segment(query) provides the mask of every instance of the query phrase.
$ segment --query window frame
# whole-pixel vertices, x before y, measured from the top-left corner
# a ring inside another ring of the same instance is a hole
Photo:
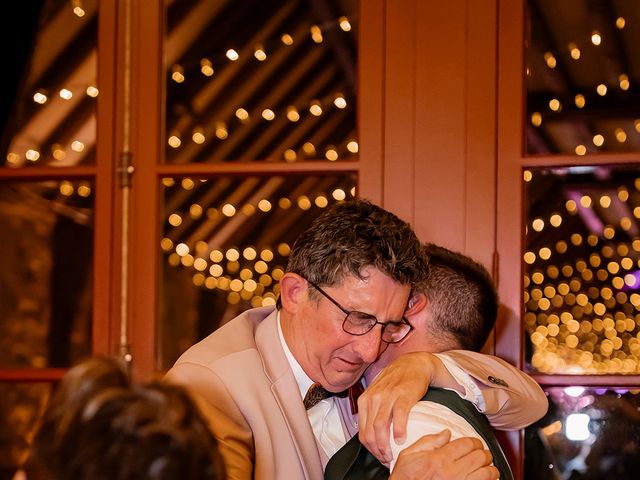
[[[358,193],[377,202],[381,197],[379,176],[382,151],[382,72],[383,64],[381,26],[384,13],[384,0],[359,3],[358,76],[358,107],[357,116],[360,150],[359,160],[336,162],[313,160],[299,163],[233,162],[210,164],[171,165],[162,162],[165,140],[163,127],[164,87],[164,70],[163,58],[165,17],[164,0],[151,3],[133,2],[131,40],[132,49],[131,94],[131,148],[135,170],[131,192],[130,247],[130,289],[128,305],[128,341],[132,355],[132,369],[134,376],[143,378],[159,373],[159,354],[156,343],[158,318],[160,213],[160,180],[167,176],[203,176],[214,178],[228,175],[257,176],[304,174],[328,174],[353,173],[358,177]],[[368,41],[374,48],[364,49],[359,47]],[[149,204],[157,205],[150,215]]]
[[[53,179],[67,179],[71,180],[88,179],[94,183],[94,219],[93,263],[92,352],[106,354],[110,351],[112,294],[115,269],[110,257],[116,252],[111,229],[112,218],[115,214],[112,198],[112,188],[115,171],[112,160],[114,153],[112,139],[114,128],[115,77],[113,74],[116,63],[116,7],[108,2],[100,2],[98,16],[98,28],[97,49],[102,53],[98,56],[97,77],[100,90],[96,106],[97,126],[96,163],[91,166],[59,167],[0,167],[0,182],[25,181],[39,181]],[[63,376],[67,369],[63,368],[0,368],[0,382],[55,382]]]
[[[497,194],[497,250],[500,256],[498,271],[500,300],[503,305],[498,322],[495,353],[520,368],[524,368],[523,279],[523,259],[525,236],[524,222],[525,218],[523,173],[526,168],[577,165],[606,165],[635,163],[640,164],[640,152],[636,153],[572,155],[526,155],[525,145],[526,93],[524,70],[526,23],[526,0],[499,0],[498,29],[498,127],[497,139],[498,159]],[[633,383],[633,375],[551,375],[528,372],[543,387],[560,387],[576,385],[610,387],[630,387]],[[507,440],[517,460],[517,465],[513,465],[515,478],[524,478],[524,431],[507,434]],[[514,242],[517,237],[520,241]]]

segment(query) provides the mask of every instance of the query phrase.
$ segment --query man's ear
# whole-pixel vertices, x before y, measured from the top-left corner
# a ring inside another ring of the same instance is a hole
[[[280,278],[280,299],[282,304],[282,308],[288,312],[295,313],[299,307],[300,303],[308,297],[308,283],[304,278],[297,274],[291,272],[287,272]]]
[[[407,305],[407,309],[405,311],[404,316],[412,316],[423,310],[427,304],[427,300],[425,295],[421,292],[415,293],[411,296]]]

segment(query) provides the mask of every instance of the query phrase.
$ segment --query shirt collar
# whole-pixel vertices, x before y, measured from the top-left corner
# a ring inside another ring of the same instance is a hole
[[[301,398],[304,398],[310,386],[314,383],[308,375],[304,371],[290,350],[286,342],[281,327],[280,312],[278,309],[277,316],[277,322],[279,338],[287,360],[290,366],[301,394]]]

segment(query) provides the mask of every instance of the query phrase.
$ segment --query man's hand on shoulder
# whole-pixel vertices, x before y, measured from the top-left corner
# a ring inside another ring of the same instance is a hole
[[[391,460],[391,452],[389,442],[389,432],[393,420],[393,435],[398,443],[403,443],[406,436],[406,427],[409,413],[411,409],[425,394],[431,382],[431,369],[430,364],[433,360],[433,355],[422,352],[404,354],[387,366],[365,390],[358,400],[358,417],[359,437],[362,444],[383,463],[388,464]]]
[[[450,433],[447,429],[438,434],[432,435],[426,435],[401,452],[389,480],[456,480],[460,479],[473,480],[494,480],[499,478],[499,471],[491,465],[492,459],[490,452],[484,449],[481,442],[477,439],[468,437],[460,438],[450,442]]]

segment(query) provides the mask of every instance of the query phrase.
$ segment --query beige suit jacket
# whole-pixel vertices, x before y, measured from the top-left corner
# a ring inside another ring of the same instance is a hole
[[[272,306],[246,311],[185,352],[166,375],[168,381],[186,386],[194,395],[219,443],[229,479],[299,480],[323,479],[323,466],[327,460],[311,429],[298,387],[279,340],[276,312]],[[501,360],[469,352],[455,351],[447,353],[476,379],[483,391],[489,419],[502,428],[516,429],[539,418],[546,412],[547,402],[543,392],[533,380]],[[339,400],[344,421],[349,414],[345,401]]]
[[[543,390],[532,378],[502,359],[498,357],[462,350],[453,350],[444,352],[473,378],[482,391],[485,403],[485,414],[493,427],[502,430],[515,430],[523,428],[542,418],[546,414],[548,407],[548,400]]]
[[[302,479],[319,480],[323,478],[322,461],[295,379],[280,343],[274,307],[265,307],[244,312],[186,351],[166,375],[168,381],[184,385],[194,393],[213,433],[217,437],[229,479]]]

